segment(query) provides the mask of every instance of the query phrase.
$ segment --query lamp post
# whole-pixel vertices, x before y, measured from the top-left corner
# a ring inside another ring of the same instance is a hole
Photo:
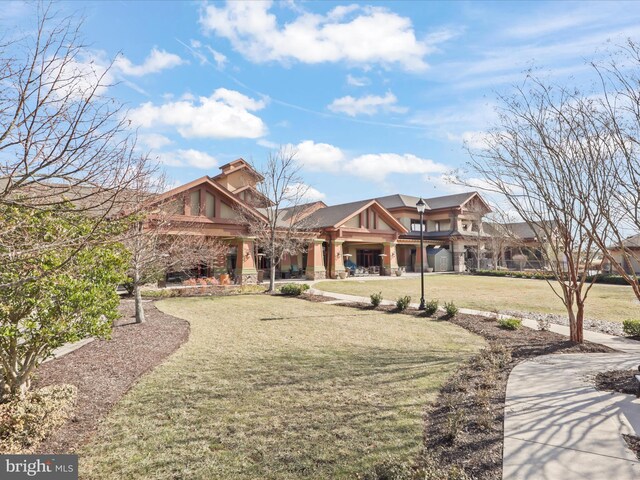
[[[421,197],[416,205],[417,210],[420,215],[420,262],[421,284],[421,298],[419,308],[419,310],[425,310],[424,285],[424,248],[423,243],[424,231],[424,227],[423,216],[426,209],[426,204]]]

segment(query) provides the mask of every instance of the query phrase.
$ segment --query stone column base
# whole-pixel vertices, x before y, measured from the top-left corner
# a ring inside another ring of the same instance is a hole
[[[325,270],[317,271],[307,269],[305,275],[307,280],[315,280],[326,279],[326,272]]]
[[[236,274],[236,284],[242,285],[257,284],[258,284],[258,276],[257,272],[255,273],[246,273]]]
[[[387,276],[391,276],[396,275],[396,272],[400,269],[397,267],[383,267],[382,272],[383,272],[382,275]]]

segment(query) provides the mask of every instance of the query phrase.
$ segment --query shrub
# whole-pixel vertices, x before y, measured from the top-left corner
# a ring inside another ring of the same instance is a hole
[[[431,316],[435,314],[437,312],[438,308],[438,300],[432,300],[427,302],[426,302],[424,311],[427,316]]]
[[[379,306],[380,305],[383,298],[381,292],[377,292],[379,293],[374,293],[370,295],[370,302],[371,304],[374,308]]]
[[[219,283],[219,281],[214,277],[208,277],[203,279],[207,285],[218,285]]]
[[[482,349],[473,359],[472,364],[473,369],[479,371],[489,369],[496,369],[503,370],[512,360],[511,351],[503,345],[492,344],[487,348]]]
[[[182,282],[182,285],[187,286],[196,286],[197,284],[197,280],[194,278],[190,278],[185,280]]]
[[[640,336],[640,320],[632,319],[628,319],[623,322],[623,330],[626,335],[631,336]]]
[[[456,307],[452,300],[451,302],[445,302],[444,307],[446,314],[447,318],[452,318],[456,316],[458,314],[459,310],[457,306]]]
[[[396,306],[398,310],[402,312],[403,311],[407,309],[411,301],[411,297],[409,296],[402,296],[404,297],[399,297],[396,301]]]
[[[305,291],[309,289],[309,285],[305,284],[290,283],[284,285],[280,288],[280,292],[284,295],[295,296],[301,295]]]
[[[455,443],[455,441],[464,428],[466,419],[464,411],[460,408],[453,408],[447,415],[446,419],[445,436],[446,440],[451,443]]]
[[[35,391],[29,392],[21,399],[16,396],[0,404],[0,451],[6,454],[26,453],[65,422],[72,412],[77,394],[77,388],[72,385],[51,385]]]
[[[513,318],[510,318],[506,319],[500,319],[498,320],[498,324],[501,328],[511,330],[517,330],[521,328],[522,326],[522,321],[519,319]]]

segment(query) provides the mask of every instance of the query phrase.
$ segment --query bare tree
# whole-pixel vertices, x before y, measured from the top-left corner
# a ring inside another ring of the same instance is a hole
[[[492,265],[494,270],[498,270],[500,266],[506,266],[504,255],[505,248],[510,247],[525,248],[522,240],[513,229],[513,225],[517,223],[517,218],[499,208],[494,206],[491,213],[485,216],[484,229],[485,240],[489,245],[488,251],[490,252]]]
[[[262,175],[263,180],[255,186],[262,198],[268,200],[263,208],[257,209],[263,216],[258,217],[242,210],[240,212],[243,222],[247,224],[251,236],[255,238],[256,246],[261,249],[270,263],[269,292],[274,292],[276,271],[281,262],[284,255],[296,255],[304,250],[309,234],[309,230],[313,226],[306,220],[309,212],[305,203],[309,187],[303,183],[300,173],[300,167],[295,160],[296,151],[289,148],[284,147],[270,154],[263,168],[256,169]]]
[[[173,199],[158,202],[154,201],[155,197],[165,189],[164,175],[150,177],[140,175],[135,190],[128,195],[127,200],[129,206],[128,213],[135,219],[129,231],[125,233],[123,242],[130,254],[129,276],[135,303],[135,317],[137,323],[143,323],[145,319],[141,293],[141,288],[144,284],[157,279],[170,271],[182,271],[191,269],[203,264],[210,264],[227,250],[227,246],[214,238],[207,237],[198,223],[181,218],[177,220],[171,209]]]
[[[574,92],[558,87],[552,87],[530,76],[523,86],[517,88],[513,96],[500,96],[499,123],[486,137],[484,148],[470,152],[471,157],[470,168],[485,181],[491,191],[501,194],[514,212],[523,219],[547,246],[542,252],[555,281],[549,283],[566,308],[569,319],[571,341],[583,342],[584,305],[594,280],[588,276],[589,267],[597,257],[600,249],[589,234],[589,228],[605,229],[603,217],[596,209],[590,209],[589,200],[577,195],[580,190],[589,188],[591,179],[587,152],[596,132],[591,131],[591,124],[584,121],[584,117],[593,113],[589,110],[574,111],[571,107],[576,99]]]
[[[584,119],[592,124],[592,130],[597,130],[597,141],[592,142],[590,154],[591,177],[590,190],[586,193],[592,200],[593,210],[602,215],[607,228],[597,228],[589,217],[590,235],[602,250],[611,267],[632,286],[635,295],[640,300],[640,287],[638,274],[632,266],[640,264],[640,246],[625,240],[632,234],[640,234],[640,45],[629,38],[626,43],[607,57],[606,62],[591,62],[600,80],[591,101],[597,113]],[[610,253],[612,247],[621,253],[620,259]],[[581,100],[574,108],[582,108],[586,100]]]
[[[109,81],[110,65],[101,67],[87,58],[87,50],[81,39],[80,25],[69,18],[62,18],[51,11],[51,5],[38,4],[35,32],[13,41],[0,45],[0,181],[0,204],[42,210],[55,207],[58,216],[72,210],[76,219],[81,212],[92,219],[93,227],[82,236],[67,238],[63,235],[48,244],[8,245],[9,237],[0,227],[0,258],[0,263],[24,261],[41,256],[44,250],[63,249],[72,256],[97,238],[94,233],[120,210],[127,193],[141,175],[148,175],[148,158],[135,153],[135,140],[121,106],[105,94]],[[33,278],[21,278],[21,283]]]

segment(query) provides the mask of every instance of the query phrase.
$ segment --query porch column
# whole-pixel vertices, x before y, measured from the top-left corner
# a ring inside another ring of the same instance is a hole
[[[283,277],[284,278],[288,278],[283,274],[289,274],[291,269],[291,257],[290,255],[285,253],[282,258],[281,262],[280,263],[280,271]]]
[[[343,257],[343,241],[337,240],[331,241],[331,250],[330,254],[332,257],[332,267],[330,274],[330,278],[338,278],[340,272],[344,272],[345,270],[344,262]]]
[[[420,246],[418,244],[416,247],[416,254],[414,268],[414,272],[420,272],[420,268],[421,262],[423,266],[425,271],[428,266],[427,258],[426,253],[426,244],[425,247],[421,252]]]
[[[310,280],[322,279],[326,279],[326,271],[324,263],[322,247],[323,241],[322,239],[314,239],[308,245],[306,273],[306,278]]]
[[[235,273],[235,280],[237,284],[257,284],[257,273],[254,252],[254,242],[252,238],[240,237],[236,239],[237,245],[237,255]]]
[[[453,271],[458,272],[464,272],[466,268],[465,261],[465,247],[464,242],[460,241],[455,241],[451,243],[452,250]]]
[[[383,275],[389,276],[395,274],[398,270],[398,266],[396,246],[395,242],[384,242],[383,245],[384,249],[383,253],[386,255],[383,259]]]

